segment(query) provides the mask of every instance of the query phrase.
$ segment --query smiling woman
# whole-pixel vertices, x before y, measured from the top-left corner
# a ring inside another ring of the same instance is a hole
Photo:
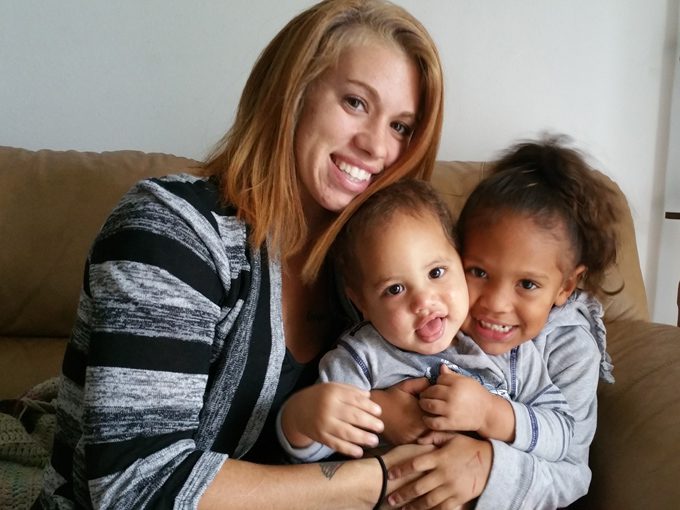
[[[174,508],[372,508],[387,489],[385,469],[424,450],[415,446],[398,447],[379,461],[367,458],[329,467],[323,464],[287,465],[276,438],[275,423],[280,404],[293,392],[314,382],[319,359],[346,324],[330,273],[321,265],[303,282],[302,271],[312,242],[336,220],[338,213],[383,180],[429,176],[436,154],[442,122],[442,73],[437,51],[426,29],[404,9],[382,0],[325,0],[300,13],[277,34],[258,59],[244,88],[233,125],[203,166],[205,177],[175,175],[139,182],[116,206],[96,239],[87,260],[77,321],[64,358],[53,456],[38,505],[47,508]],[[402,486],[406,480],[389,482],[390,491]],[[372,406],[368,394],[357,397]]]
[[[420,96],[419,76],[415,63],[404,50],[392,43],[387,43],[375,37],[351,45],[340,54],[336,65],[330,68],[310,86],[296,131],[295,153],[299,176],[304,194],[310,196],[305,200],[306,214],[318,214],[311,207],[315,206],[334,212],[342,210],[356,196],[367,188],[373,177],[392,165],[407,147],[413,129]]]

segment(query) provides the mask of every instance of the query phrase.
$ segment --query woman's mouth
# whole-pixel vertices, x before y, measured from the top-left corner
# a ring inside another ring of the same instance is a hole
[[[369,172],[359,167],[350,164],[344,161],[332,159],[339,170],[348,176],[351,181],[358,183],[366,182],[371,178],[372,174]]]

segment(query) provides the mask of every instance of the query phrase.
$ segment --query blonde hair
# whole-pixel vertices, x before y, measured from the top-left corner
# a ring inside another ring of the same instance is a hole
[[[249,242],[255,248],[260,248],[266,240],[270,249],[284,258],[300,250],[307,240],[308,230],[302,208],[295,164],[294,140],[297,122],[308,86],[336,62],[343,50],[356,42],[357,29],[368,37],[374,34],[380,39],[394,44],[415,60],[419,70],[421,93],[417,123],[407,150],[387,172],[383,172],[369,190],[380,187],[405,176],[429,178],[435,161],[441,131],[443,102],[442,71],[436,46],[424,27],[404,9],[385,0],[325,0],[304,11],[290,21],[271,41],[258,58],[245,85],[238,107],[234,123],[203,165],[207,173],[217,178],[222,199],[236,208],[238,214],[250,227]],[[336,232],[347,215],[342,213],[315,246],[304,272],[306,279],[314,279]]]

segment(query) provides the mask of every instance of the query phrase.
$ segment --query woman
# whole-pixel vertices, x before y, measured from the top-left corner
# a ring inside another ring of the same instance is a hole
[[[206,179],[178,176],[140,182],[125,196],[106,222],[89,255],[76,324],[64,359],[54,451],[38,505],[46,507],[187,508],[372,508],[386,492],[383,462],[365,458],[340,464],[281,465],[273,422],[280,405],[290,393],[315,381],[317,360],[344,326],[328,272],[311,260],[302,279],[302,270],[312,245],[355,197],[404,176],[428,178],[436,155],[442,120],[442,76],[436,48],[424,28],[403,9],[379,0],[327,0],[301,13],[282,29],[260,56],[244,89],[234,125],[205,165]],[[401,446],[384,456],[387,467],[427,450],[415,446]],[[390,482],[388,493],[412,478]],[[372,405],[368,393],[360,396],[365,405]]]

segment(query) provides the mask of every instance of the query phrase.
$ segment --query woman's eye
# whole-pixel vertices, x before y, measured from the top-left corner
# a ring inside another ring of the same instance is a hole
[[[429,272],[429,277],[432,279],[437,279],[443,277],[446,271],[445,268],[441,267],[436,267]]]
[[[401,284],[392,284],[394,285],[390,285],[386,290],[385,293],[392,296],[397,295],[403,292],[405,287]]]
[[[521,280],[520,283],[521,288],[525,290],[532,290],[538,288],[538,287],[533,281],[529,280]]]
[[[355,96],[346,96],[344,99],[345,103],[353,110],[366,110],[366,105],[364,101],[360,98]]]
[[[400,122],[393,122],[391,126],[394,131],[395,131],[401,136],[407,137],[411,135],[413,131],[412,127],[404,123]]]

